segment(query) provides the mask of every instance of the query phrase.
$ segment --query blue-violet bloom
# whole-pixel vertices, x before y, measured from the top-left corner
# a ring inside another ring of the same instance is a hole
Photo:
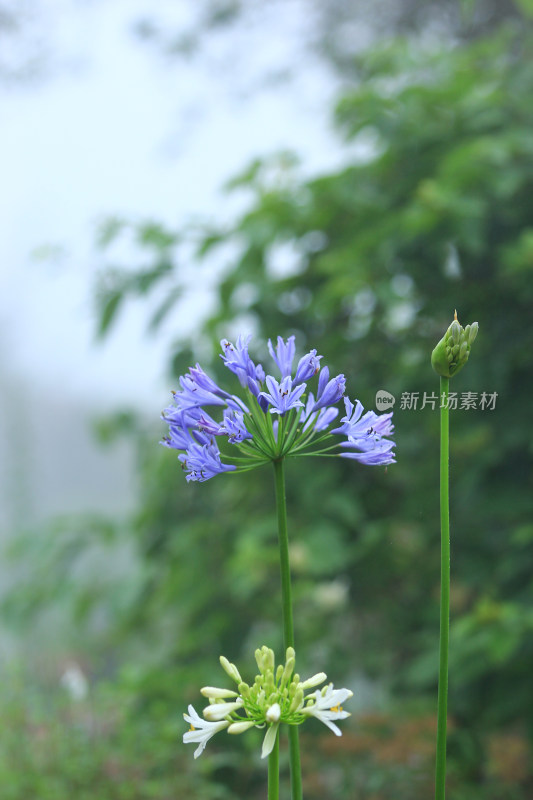
[[[339,414],[338,403],[344,396],[346,382],[343,374],[330,378],[329,367],[320,365],[322,357],[314,348],[299,359],[293,376],[296,348],[294,335],[286,341],[279,337],[275,348],[269,339],[268,350],[279,375],[266,374],[262,366],[251,359],[248,350],[251,337],[240,335],[234,344],[225,338],[221,342],[223,364],[238,377],[241,389],[237,395],[223,389],[197,364],[179,379],[180,389],[173,393],[172,404],[163,411],[162,417],[170,429],[160,443],[177,451],[188,481],[204,481],[223,472],[243,472],[281,458],[309,455],[350,458],[366,465],[387,465],[395,462],[393,434],[392,413],[378,415],[373,411],[364,412],[362,404],[344,397],[345,414],[337,427],[332,426]],[[318,379],[314,389],[309,383]]]
[[[269,410],[272,413],[284,414],[288,411],[303,405],[299,398],[305,392],[306,384],[301,384],[293,390],[292,385],[292,380],[290,376],[286,376],[280,383],[269,374],[266,378],[266,383],[270,393],[261,392],[259,396],[265,398],[271,407]]]

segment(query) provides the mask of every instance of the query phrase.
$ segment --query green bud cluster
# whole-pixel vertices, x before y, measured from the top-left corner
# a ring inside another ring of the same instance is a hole
[[[464,329],[460,324],[457,318],[457,312],[455,312],[454,319],[444,335],[432,352],[431,361],[433,368],[440,376],[449,378],[454,376],[466,363],[469,357],[471,346],[478,334],[478,322],[468,324]]]
[[[231,734],[243,733],[253,727],[266,728],[261,757],[266,757],[273,749],[280,724],[299,725],[312,715],[323,722],[337,735],[342,734],[333,721],[349,717],[349,712],[344,711],[341,703],[353,696],[349,689],[335,689],[331,684],[306,696],[305,692],[322,684],[328,678],[322,671],[303,681],[295,671],[295,650],[291,647],[287,648],[284,662],[276,666],[274,652],[266,645],[254,651],[258,669],[253,683],[249,684],[243,680],[237,667],[222,655],[220,658],[221,667],[237,686],[237,691],[209,686],[202,688],[200,693],[209,700],[209,705],[203,709],[203,718],[199,717],[193,707],[189,705],[189,714],[184,716],[191,726],[190,730],[184,734],[184,741],[199,743],[195,758],[201,753],[208,739],[217,732],[224,729]]]
[[[238,723],[244,721],[261,726],[269,723],[284,722],[290,724],[300,724],[305,719],[297,712],[303,706],[304,692],[300,685],[300,676],[294,672],[295,664],[295,650],[291,647],[287,648],[285,662],[276,667],[274,652],[269,648],[264,646],[254,652],[259,672],[255,677],[254,683],[250,685],[242,680],[235,666],[221,656],[221,664],[227,673],[237,684],[238,695],[242,702],[240,710],[246,714],[246,719],[240,718],[235,729],[232,724],[228,729],[229,733],[239,733],[246,729]],[[218,693],[207,694],[210,687],[206,687],[201,692],[208,696],[212,704],[218,704],[222,699]]]

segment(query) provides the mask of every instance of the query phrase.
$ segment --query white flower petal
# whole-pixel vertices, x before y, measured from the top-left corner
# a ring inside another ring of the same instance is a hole
[[[329,728],[331,729],[336,736],[342,736],[342,733],[338,726],[334,724],[331,720],[327,718],[323,715],[316,715],[318,719],[322,722]]]
[[[321,691],[317,690],[313,695],[317,707],[321,709],[330,709],[339,706],[348,699],[354,695],[349,689],[334,689],[331,683]]]
[[[183,714],[185,721],[195,728],[199,728],[203,726],[204,721],[197,713],[192,705],[188,705],[188,710],[189,714]]]
[[[202,753],[204,750],[207,743],[207,740],[205,740],[200,743],[198,747],[195,751],[194,753],[194,757],[195,759],[199,757]]]
[[[267,757],[272,751],[274,747],[279,726],[279,721],[269,726],[264,738],[262,749],[261,758]]]
[[[190,704],[188,708],[189,714],[184,714],[184,719],[191,725],[191,729],[183,734],[183,743],[198,743],[199,745],[194,754],[194,758],[198,758],[204,750],[208,740],[219,731],[228,727],[229,723],[227,720],[223,720],[214,722],[207,721],[199,716],[193,707]]]

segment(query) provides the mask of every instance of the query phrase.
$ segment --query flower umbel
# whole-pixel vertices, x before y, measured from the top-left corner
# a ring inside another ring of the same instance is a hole
[[[324,723],[339,737],[342,733],[332,720],[344,719],[350,715],[340,706],[354,694],[348,689],[334,689],[332,684],[306,695],[307,690],[323,683],[327,677],[325,673],[318,673],[303,682],[295,671],[295,650],[291,647],[287,648],[285,662],[276,667],[274,653],[270,648],[264,646],[254,652],[259,672],[251,686],[243,681],[237,668],[222,656],[221,664],[227,674],[237,685],[237,691],[214,687],[203,687],[201,694],[209,699],[209,705],[203,709],[203,718],[190,706],[184,717],[192,728],[183,735],[183,742],[200,743],[194,755],[198,757],[211,737],[220,730],[226,729],[229,734],[241,734],[254,727],[265,730],[261,755],[264,759],[273,749],[280,724],[299,725],[312,716]]]
[[[353,459],[368,465],[386,465],[394,462],[391,413],[379,415],[370,410],[364,415],[361,403],[344,398],[346,414],[340,427],[331,428],[339,412],[338,404],[344,395],[346,382],[343,374],[330,378],[329,367],[320,367],[321,355],[314,349],[299,359],[294,376],[295,339],[292,335],[286,342],[278,336],[276,349],[269,340],[268,348],[279,376],[266,374],[262,366],[253,362],[248,351],[250,337],[239,336],[235,345],[226,339],[221,340],[222,358],[225,365],[239,379],[241,396],[224,391],[198,364],[179,380],[181,389],[173,394],[173,403],[163,411],[162,417],[169,426],[169,432],[160,443],[180,452],[179,459],[189,481],[204,481],[222,472],[242,472],[288,456],[340,456]],[[469,340],[474,336],[472,326],[466,335]],[[310,384],[313,380],[317,380],[314,392]],[[345,440],[337,441],[336,436],[346,436]]]

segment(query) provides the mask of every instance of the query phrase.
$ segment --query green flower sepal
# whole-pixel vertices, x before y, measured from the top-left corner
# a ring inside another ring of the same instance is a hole
[[[474,322],[463,328],[457,318],[457,312],[455,312],[454,319],[444,335],[432,352],[431,363],[434,370],[442,377],[450,378],[457,374],[467,362],[472,344],[478,334],[478,323]]]
[[[349,689],[334,689],[333,683],[306,695],[306,691],[324,683],[327,677],[325,673],[318,673],[303,682],[295,671],[295,650],[291,647],[287,648],[285,662],[276,667],[274,653],[270,648],[264,646],[254,652],[259,671],[252,685],[243,682],[237,667],[221,655],[220,662],[227,675],[237,684],[237,691],[214,687],[201,688],[201,694],[209,699],[209,705],[203,709],[201,718],[191,705],[184,717],[191,727],[183,736],[184,742],[193,742],[199,745],[195,753],[195,758],[200,755],[211,736],[224,729],[231,734],[241,734],[254,727],[266,729],[261,754],[262,759],[270,754],[274,746],[280,724],[301,725],[309,716],[314,716],[326,725],[339,737],[342,733],[333,721],[349,717],[349,712],[343,710],[342,704],[354,694]]]

